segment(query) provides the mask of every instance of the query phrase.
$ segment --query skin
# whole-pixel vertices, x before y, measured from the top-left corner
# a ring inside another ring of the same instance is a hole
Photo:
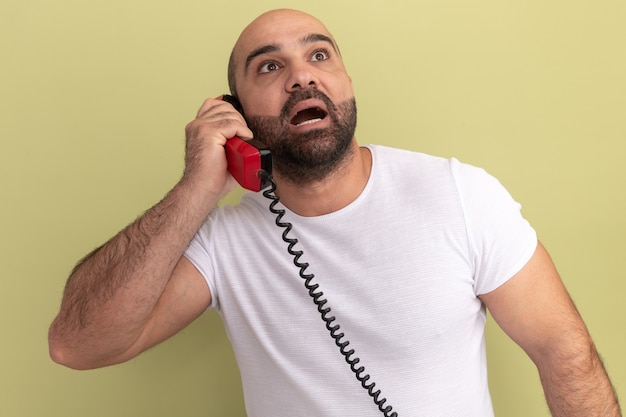
[[[235,74],[238,96],[247,117],[278,115],[290,94],[296,90],[313,86],[324,93],[336,104],[354,98],[352,81],[347,72],[331,34],[320,21],[300,12],[288,10],[282,10],[262,15],[244,30],[234,48]],[[348,151],[346,164],[323,180],[310,184],[306,187],[283,179],[280,172],[275,173],[282,202],[293,211],[304,216],[313,216],[329,213],[345,207],[358,196],[367,183],[371,167],[371,156],[367,149],[360,147],[354,137]],[[326,48],[332,57],[322,62],[312,62],[311,57],[319,48]],[[304,37],[311,34],[324,35],[330,39],[331,43],[325,41],[303,42]],[[269,52],[255,56],[251,61],[247,59],[257,51],[268,46],[274,48]],[[270,72],[260,72],[258,67],[271,64],[279,68]],[[305,128],[292,130],[305,131],[316,126],[308,126]]]
[[[252,138],[253,134],[240,114],[229,104],[217,98],[206,100],[186,129],[186,165],[182,179],[161,202],[79,263],[68,280],[60,311],[49,329],[50,356],[58,363],[77,369],[97,368],[126,361],[178,332],[205,311],[211,301],[211,294],[202,276],[183,255],[186,246],[218,200],[234,188],[235,182],[227,171],[223,145],[229,137]],[[503,330],[524,349],[537,366],[552,416],[616,417],[621,415],[614,392],[586,327],[570,298],[547,252],[540,243],[533,257],[521,271],[499,288],[480,297]],[[290,10],[277,10],[262,15],[243,31],[233,51],[235,86],[246,115],[250,117],[277,117],[291,92],[298,89],[317,88],[335,103],[342,103],[353,98],[352,84],[331,35],[322,23],[309,15]],[[363,190],[371,172],[371,156],[368,150],[359,147],[354,136],[342,163],[324,178],[298,185],[275,172],[282,203],[302,216],[314,216],[333,212],[351,203]],[[296,134],[327,125],[330,121],[326,118],[318,124],[287,127]],[[329,51],[329,58],[321,60],[316,53],[322,46]]]

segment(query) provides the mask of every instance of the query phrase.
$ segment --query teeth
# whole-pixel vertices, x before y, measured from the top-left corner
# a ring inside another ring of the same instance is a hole
[[[315,118],[317,119],[313,119],[305,121],[296,125],[297,127],[309,124],[316,123],[322,120],[321,118]]]

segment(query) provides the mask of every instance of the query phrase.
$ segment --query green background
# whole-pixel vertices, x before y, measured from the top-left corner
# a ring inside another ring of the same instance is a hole
[[[241,29],[254,17],[267,9],[285,6],[305,10],[323,19],[337,38],[355,87],[359,109],[359,143],[379,143],[450,157],[484,167],[499,178],[523,206],[523,210],[550,251],[603,356],[618,393],[626,394],[625,274],[626,268],[626,61],[626,4],[622,0],[526,1],[493,0],[347,1],[299,1],[121,0],[89,1],[1,0],[0,5],[0,180],[2,204],[0,220],[0,330],[0,415],[10,417],[61,416],[244,416],[239,379],[228,342],[215,312],[209,312],[176,337],[123,365],[83,373],[52,364],[47,351],[47,328],[58,309],[65,279],[76,261],[158,201],[179,179],[183,166],[184,128],[204,99],[226,92],[226,64],[230,50]],[[520,417],[548,415],[534,366],[492,323],[487,330],[491,386],[497,416]]]

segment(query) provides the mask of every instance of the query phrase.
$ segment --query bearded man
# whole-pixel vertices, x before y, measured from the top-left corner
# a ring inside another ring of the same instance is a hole
[[[232,52],[229,68],[230,91],[240,102],[241,112],[220,98],[206,100],[187,129],[186,164],[182,179],[161,202],[81,262],[70,275],[59,315],[52,324],[49,337],[52,359],[72,368],[87,369],[124,362],[178,332],[210,307],[219,310],[240,367],[249,417],[340,416],[494,416],[488,389],[484,331],[487,308],[504,331],[526,351],[538,369],[553,416],[615,417],[621,415],[612,387],[584,324],[567,293],[547,253],[516,203],[497,181],[482,170],[457,161],[376,145],[360,146],[355,139],[356,111],[353,88],[334,38],[319,20],[295,10],[276,10],[261,15],[243,31]],[[216,208],[218,201],[236,186],[226,167],[225,144],[234,136],[262,141],[272,150],[279,208],[299,240],[296,262],[315,274],[300,276],[263,195],[248,192],[239,205]]]

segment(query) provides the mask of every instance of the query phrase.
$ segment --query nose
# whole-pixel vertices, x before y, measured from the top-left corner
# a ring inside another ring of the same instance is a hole
[[[305,64],[301,64],[292,66],[289,72],[285,85],[287,92],[292,92],[300,89],[317,88],[319,81],[313,71]]]

